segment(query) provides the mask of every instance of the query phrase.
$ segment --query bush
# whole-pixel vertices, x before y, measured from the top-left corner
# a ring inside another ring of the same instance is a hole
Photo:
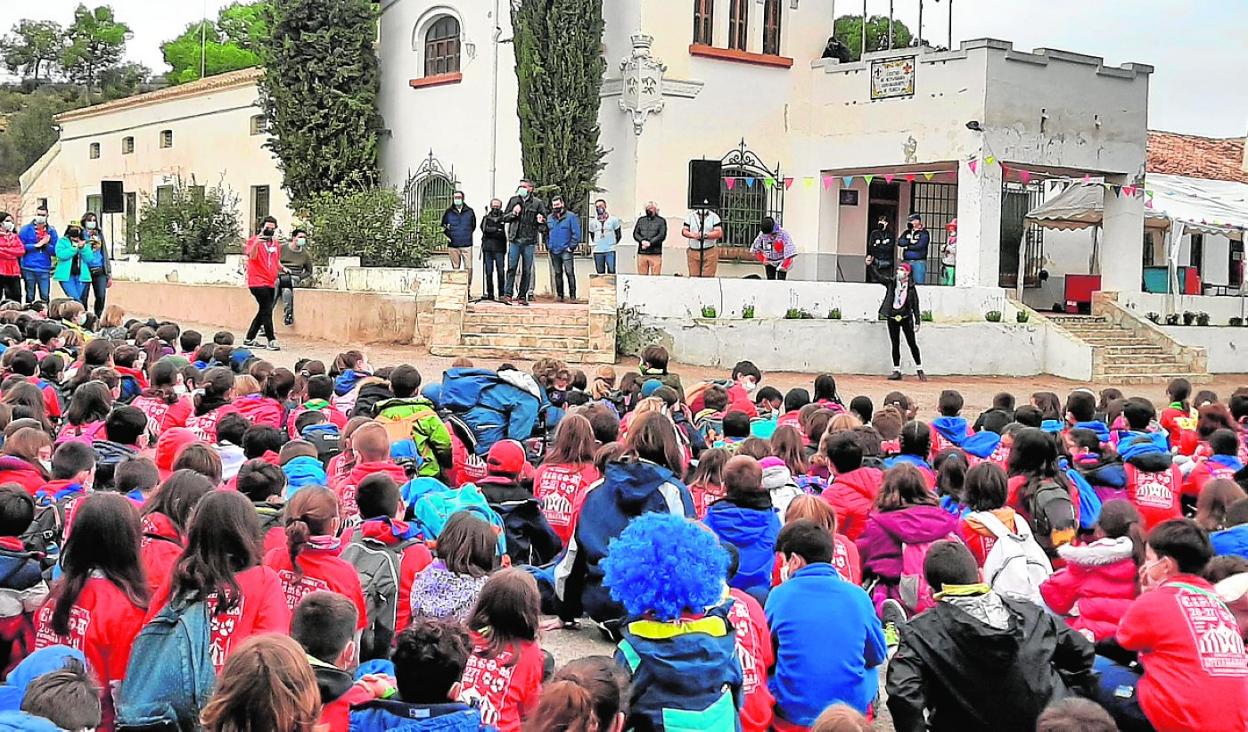
[[[1196,316],[1196,322],[1198,326],[1207,327],[1210,323],[1210,315],[1206,312],[1199,312]]]
[[[827,317],[830,320],[842,320],[842,311],[838,308],[834,308],[829,310]]]
[[[616,337],[616,350],[617,354],[628,356],[637,356],[644,347],[659,342],[663,334],[656,328],[646,325],[642,318],[640,309],[635,306],[619,307],[617,316]]]
[[[809,311],[794,307],[788,309],[785,315],[785,319],[792,319],[799,320],[812,319],[815,317]]]
[[[1165,324],[1169,326],[1174,326],[1179,324],[1180,320],[1180,315],[1176,313],[1172,313],[1165,316]]]
[[[742,314],[742,319],[753,319],[755,316],[755,306],[751,304],[743,307]]]
[[[995,311],[990,311],[985,314],[985,317],[988,322],[1000,323],[1002,319],[1002,312],[993,310]]]
[[[717,310],[715,307],[708,305],[704,305],[701,310],[702,317],[708,319],[713,319],[717,317]]]
[[[1229,325],[1233,327],[1242,327],[1244,324],[1244,319],[1240,317],[1231,317],[1229,320]]]
[[[1021,324],[1022,323],[1027,323],[1029,320],[1029,312],[1020,310],[1016,312],[1016,322]]]
[[[226,246],[236,243],[242,237],[237,208],[240,198],[229,189],[220,186],[207,189],[201,186],[189,185],[179,177],[158,203],[156,198],[145,194],[136,230],[141,258],[146,261],[199,262],[224,262]]]
[[[933,312],[929,310],[922,311],[920,316],[921,322],[934,322],[934,317]]]
[[[323,262],[335,256],[359,256],[363,266],[414,267],[424,266],[430,252],[444,237],[437,222],[418,222],[417,213],[408,209],[398,191],[388,187],[378,187],[345,194],[323,193],[313,196],[309,205],[310,215],[305,222],[309,235],[309,249],[315,259]]]

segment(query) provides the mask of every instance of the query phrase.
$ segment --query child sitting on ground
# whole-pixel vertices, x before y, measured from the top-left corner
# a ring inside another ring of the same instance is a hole
[[[114,490],[126,496],[141,508],[152,497],[160,483],[159,473],[155,465],[150,459],[142,457],[135,457],[124,461],[116,467],[114,474]]]
[[[308,486],[327,486],[327,475],[318,455],[317,449],[311,442],[301,439],[296,439],[284,444],[279,452],[279,463],[287,481],[285,497],[288,501],[299,490]]]
[[[34,645],[33,614],[48,597],[49,589],[42,575],[41,555],[28,551],[20,537],[29,529],[34,517],[34,501],[26,491],[13,484],[2,484],[0,488],[0,672],[6,674],[29,654]]]
[[[730,582],[730,586],[751,594],[760,602],[764,601],[770,588],[770,577],[775,539],[781,529],[781,519],[772,504],[771,496],[762,486],[763,471],[758,461],[748,456],[738,455],[729,459],[721,474],[726,496],[709,507],[704,523],[723,541],[735,547],[739,554],[739,571]]]
[[[66,661],[63,668],[40,675],[28,684],[21,706],[21,710],[32,717],[45,719],[54,724],[56,729],[73,731],[92,730],[100,726],[102,719],[100,691],[93,683],[84,664],[75,658]],[[42,729],[32,718],[20,727],[28,732],[38,732]]]

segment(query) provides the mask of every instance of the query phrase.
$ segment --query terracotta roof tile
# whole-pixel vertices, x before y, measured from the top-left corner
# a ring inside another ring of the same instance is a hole
[[[56,118],[58,122],[72,121],[100,114],[152,104],[257,82],[263,74],[263,70],[257,66],[249,68],[210,76],[203,79],[132,96],[63,113]]]
[[[1243,182],[1248,184],[1248,172],[1245,168],[1245,139],[1241,137],[1233,138],[1213,138],[1150,130],[1148,135],[1146,172],[1180,175],[1195,178]]]

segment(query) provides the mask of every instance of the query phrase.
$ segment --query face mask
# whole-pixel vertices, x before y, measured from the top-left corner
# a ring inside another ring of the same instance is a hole
[[[90,230],[94,230],[96,227],[96,221],[88,221],[84,223],[85,229]]]
[[[517,196],[523,199],[527,198],[529,194],[528,188],[521,188],[517,190]]]
[[[743,389],[749,394],[753,393],[757,389],[757,385],[752,379],[748,379],[744,381],[743,380],[742,385]]]
[[[86,312],[78,315],[76,319],[76,323],[81,326],[85,324],[87,319]]]
[[[37,224],[45,224],[47,220],[46,216],[38,215],[34,217],[34,222]]]
[[[52,463],[50,459],[47,460],[41,459],[38,462],[46,471],[51,472],[52,468]]]
[[[646,209],[646,215],[649,216],[653,217],[653,216],[657,215],[657,211],[654,209]]]
[[[263,234],[266,236],[271,236],[275,233],[275,229],[271,227],[265,227],[263,230]]]
[[[464,199],[460,198],[454,198],[453,202],[455,206],[462,206],[464,203]]]
[[[556,214],[562,214],[563,210],[563,206],[555,206],[552,211]]]
[[[306,243],[306,239],[299,237],[294,240],[293,243],[296,247],[303,247]]]
[[[494,205],[492,204],[490,209],[491,211],[496,213],[501,212],[501,205]]]
[[[597,207],[596,210],[599,215],[605,214],[607,212],[606,211],[605,207]]]
[[[188,392],[187,387],[183,384],[176,384],[173,388],[174,393],[179,396],[185,396]]]
[[[5,221],[3,224],[3,229],[8,232],[12,232],[15,228],[14,222],[10,221]]]
[[[781,565],[779,574],[780,578],[780,582],[783,584],[785,582],[790,578],[791,574],[788,563],[786,562]]]

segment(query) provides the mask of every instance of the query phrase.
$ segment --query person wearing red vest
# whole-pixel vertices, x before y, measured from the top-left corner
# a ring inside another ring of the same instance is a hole
[[[1208,536],[1193,521],[1180,519],[1163,522],[1149,534],[1140,580],[1143,592],[1130,606],[1120,620],[1115,638],[1123,649],[1136,652],[1144,674],[1139,677],[1123,666],[1098,660],[1097,669],[1101,674],[1099,702],[1109,710],[1124,729],[1135,729],[1144,720],[1160,732],[1177,732],[1181,730],[1248,730],[1248,659],[1236,619],[1206,580],[1198,576],[1213,555]]]
[[[260,345],[256,339],[262,328],[270,350],[280,350],[276,337],[272,317],[276,299],[276,288],[280,267],[280,244],[277,237],[277,220],[269,215],[262,221],[260,231],[246,242],[245,249],[247,268],[247,285],[258,306],[257,311],[247,331],[244,346],[254,348]]]

